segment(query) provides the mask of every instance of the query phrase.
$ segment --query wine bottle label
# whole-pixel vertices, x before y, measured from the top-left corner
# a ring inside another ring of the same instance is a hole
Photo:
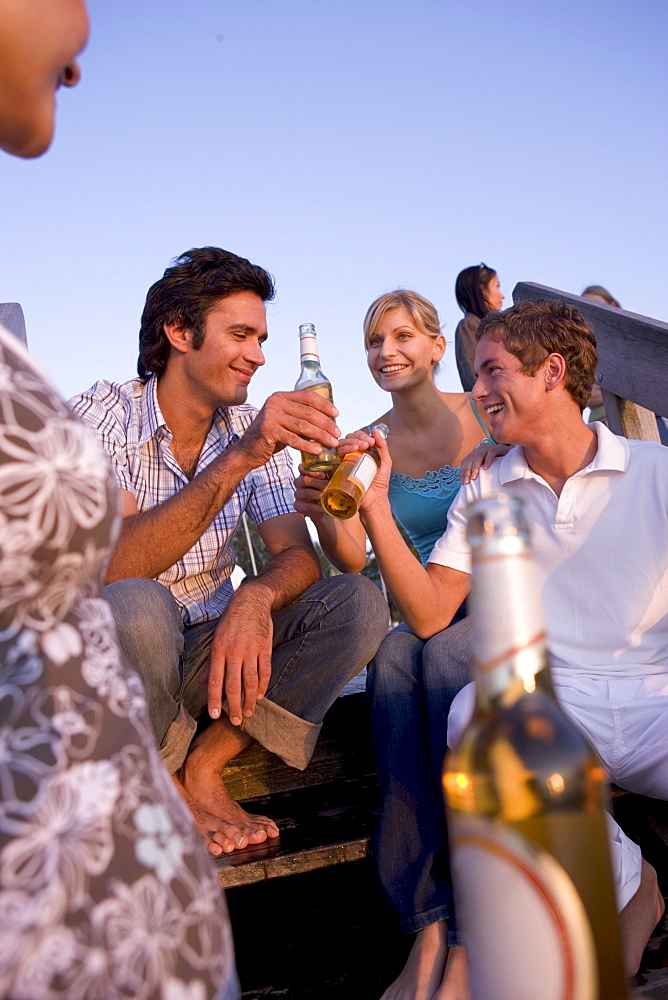
[[[307,361],[319,361],[319,357],[317,345],[316,337],[310,334],[300,334],[300,357],[302,362]]]
[[[586,911],[571,878],[554,857],[515,831],[481,818],[450,813],[451,862],[455,887],[458,918],[468,950],[473,1000],[517,1000],[523,998],[546,1000],[599,1000],[599,987],[594,938]]]
[[[379,467],[371,456],[365,453],[361,455],[349,473],[349,478],[354,482],[366,493],[374,478]]]

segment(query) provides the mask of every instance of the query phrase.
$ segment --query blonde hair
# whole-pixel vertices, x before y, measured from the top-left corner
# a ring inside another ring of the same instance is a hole
[[[422,332],[433,339],[441,335],[441,328],[437,311],[433,303],[418,293],[413,291],[402,289],[397,289],[381,296],[372,303],[366,314],[363,325],[365,350],[368,350],[370,340],[376,328],[388,311],[395,308],[404,307],[408,312],[416,327]]]

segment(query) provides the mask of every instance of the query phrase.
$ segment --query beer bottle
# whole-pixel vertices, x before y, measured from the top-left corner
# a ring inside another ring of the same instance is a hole
[[[325,512],[336,518],[345,519],[353,516],[358,510],[364,496],[376,475],[380,462],[380,457],[375,447],[371,446],[368,450],[350,452],[344,456],[321,495],[320,501]],[[389,430],[385,424],[379,423],[372,428],[379,431],[384,438],[388,438]]]
[[[321,370],[317,345],[315,325],[308,323],[299,326],[301,369],[300,375],[295,386],[295,390],[305,389],[314,391],[333,402],[333,396],[330,382]],[[331,476],[339,463],[338,451],[334,449],[323,449],[318,455],[314,455],[302,452],[302,462],[305,468],[311,471],[319,471]]]
[[[474,715],[455,752],[447,753],[442,776],[447,809],[457,916],[468,949],[473,1000],[624,1000],[628,999],[606,825],[607,777],[591,745],[561,709],[555,697],[547,659],[539,588],[520,499],[498,497],[478,501],[469,507],[467,532],[472,551],[473,664],[478,698]]]

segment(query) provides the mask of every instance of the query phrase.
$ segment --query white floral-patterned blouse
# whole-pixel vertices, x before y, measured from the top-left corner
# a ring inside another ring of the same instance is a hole
[[[148,722],[142,683],[119,655],[110,609],[102,596],[102,575],[116,531],[116,489],[95,437],[73,416],[15,338],[0,327],[0,996],[13,1000],[227,1000],[238,996],[231,935],[223,896],[191,818],[159,758]]]

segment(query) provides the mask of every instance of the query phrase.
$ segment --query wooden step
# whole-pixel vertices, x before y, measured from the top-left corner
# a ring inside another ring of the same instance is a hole
[[[376,771],[366,697],[358,688],[363,682],[357,681],[357,692],[340,696],[328,712],[311,761],[304,772],[290,767],[258,744],[254,744],[231,761],[222,772],[222,778],[231,795],[238,801],[244,801],[278,792],[283,792],[330,782],[342,778],[373,775]]]
[[[271,816],[280,829],[280,838],[220,857],[215,862],[221,886],[237,886],[359,860],[369,855],[371,837],[377,821],[379,802],[369,716],[364,690],[364,676],[352,681],[328,712],[311,762],[304,771],[295,770],[257,744],[250,747],[227,765],[221,774],[228,790],[249,812]]]
[[[250,812],[269,815],[276,821],[280,831],[280,838],[214,859],[220,883],[227,888],[360,860],[370,853],[372,836],[378,818],[379,796],[376,780],[371,776],[341,779],[331,782],[273,794],[243,802]]]

